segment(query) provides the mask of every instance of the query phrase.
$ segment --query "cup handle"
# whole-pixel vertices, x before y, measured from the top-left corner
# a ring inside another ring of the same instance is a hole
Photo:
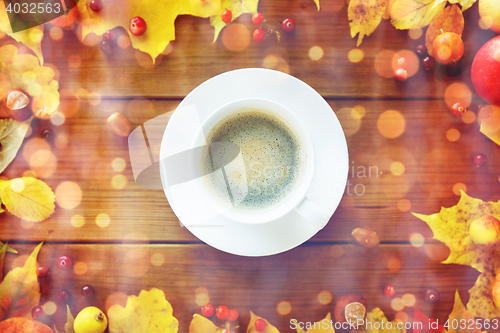
[[[311,225],[318,231],[324,228],[327,223],[329,219],[314,202],[306,197],[295,207],[295,211],[307,220],[310,225]]]

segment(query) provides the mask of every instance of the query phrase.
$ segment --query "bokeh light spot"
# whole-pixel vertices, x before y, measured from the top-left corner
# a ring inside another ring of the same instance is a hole
[[[366,110],[363,106],[359,105],[355,105],[351,110],[351,114],[354,119],[361,119],[365,116],[366,112]]]
[[[394,273],[399,271],[401,268],[401,260],[398,258],[394,256],[393,256],[388,260],[387,265],[387,269],[392,272]]]
[[[394,76],[394,71],[392,68],[392,62],[394,57],[396,53],[394,51],[388,50],[384,50],[377,54],[375,58],[374,65],[376,72],[381,76],[385,78],[393,78]]]
[[[125,294],[120,292],[116,292],[107,297],[105,304],[105,307],[106,313],[110,307],[114,305],[119,305],[123,307],[125,307],[127,302],[128,296]]]
[[[195,289],[195,301],[197,305],[201,307],[204,306],[210,302],[210,297],[208,289],[205,287],[201,286]]]
[[[409,235],[409,241],[413,247],[421,247],[424,245],[425,241],[425,239],[422,234],[415,232],[414,232]]]
[[[111,183],[113,188],[119,190],[125,188],[128,183],[128,180],[126,176],[120,174],[112,177],[112,179]]]
[[[396,313],[395,318],[397,320],[399,320],[404,323],[408,322],[409,318],[408,314],[402,311]]]
[[[169,55],[173,50],[172,44],[170,43],[169,43],[161,54],[167,56],[165,55]]]
[[[122,35],[117,38],[117,44],[121,49],[125,49],[131,46],[131,41],[128,35]]]
[[[100,104],[101,102],[101,96],[100,94],[96,92],[93,92],[88,95],[88,103],[93,106],[96,106]]]
[[[396,161],[395,161],[390,164],[390,172],[395,176],[400,176],[404,174],[405,172],[405,166],[403,163]]]
[[[20,178],[16,178],[12,180],[11,179],[10,186],[12,190],[13,191],[18,193],[24,190],[25,185],[24,181]]]
[[[353,48],[355,49],[351,49],[348,53],[348,60],[352,63],[358,63],[362,61],[364,57],[364,53],[361,49]]]
[[[50,316],[54,314],[57,310],[57,305],[52,301],[47,301],[43,306],[43,310],[46,315]]]
[[[325,305],[330,304],[333,298],[332,294],[328,291],[326,290],[322,290],[318,295],[318,302],[323,305]]]
[[[423,30],[420,28],[417,28],[413,29],[409,29],[408,34],[411,39],[415,40],[419,39],[422,35],[423,34]]]
[[[458,196],[461,196],[461,192],[459,191],[467,192],[467,187],[464,183],[460,183],[460,182],[453,185],[453,193]]]
[[[287,315],[291,312],[292,308],[291,304],[287,301],[282,301],[280,302],[279,302],[276,308],[276,310],[278,314],[283,316]]]
[[[74,265],[74,270],[75,274],[79,275],[83,275],[87,273],[88,269],[87,264],[83,262],[76,262]]]
[[[402,299],[403,298],[393,298],[391,302],[391,308],[395,311],[400,311],[404,309],[405,305]]]
[[[332,247],[330,249],[330,255],[335,258],[339,258],[343,256],[345,252],[344,251],[343,247],[340,245],[332,245]]]
[[[467,124],[471,124],[475,122],[476,118],[476,117],[475,113],[469,110],[462,115],[462,121]]]
[[[74,215],[73,215],[70,221],[71,225],[75,228],[80,228],[84,226],[85,224],[85,220],[83,216],[81,215],[76,214]]]
[[[410,210],[411,208],[411,201],[407,199],[403,198],[404,199],[400,199],[397,204],[398,210],[402,212],[406,212]]]
[[[249,45],[250,39],[250,33],[248,29],[245,25],[237,23],[233,23],[225,27],[222,33],[222,42],[224,46],[228,49],[232,51],[241,51],[245,49]]]
[[[50,37],[55,41],[59,41],[63,38],[64,34],[63,30],[60,27],[54,26],[51,29],[50,27],[49,33]]]
[[[65,117],[63,113],[59,112],[56,112],[51,115],[50,119],[53,125],[54,124],[55,126],[59,126],[65,123]]]
[[[64,209],[71,210],[77,207],[81,203],[82,197],[82,192],[79,185],[77,183],[69,181],[65,181],[58,185],[55,192],[57,204]]]
[[[126,167],[126,161],[122,158],[118,157],[114,159],[113,159],[112,163],[112,167],[114,171],[118,172],[122,172]]]
[[[464,84],[459,82],[455,82],[447,87],[444,95],[446,104],[450,109],[455,104],[459,102],[462,107],[466,108],[470,106],[472,98],[472,93],[468,86]]]
[[[478,123],[482,125],[482,130],[486,132],[495,132],[500,130],[500,107],[495,106],[491,105],[486,106],[481,108],[479,112],[477,117]]]
[[[148,251],[142,248],[132,249],[127,252],[124,257],[123,267],[126,274],[131,277],[141,277],[145,275],[148,271],[150,267],[149,261],[147,257]]]
[[[400,112],[392,110],[387,110],[380,115],[377,122],[377,127],[379,131],[384,137],[391,138],[395,138],[399,136],[404,132],[406,123],[404,116]]]
[[[110,216],[104,213],[100,213],[102,214],[98,214],[95,220],[97,226],[101,228],[105,228],[109,226],[110,224]]]
[[[314,46],[310,48],[309,53],[309,58],[314,61],[316,61],[320,60],[324,56],[324,52],[322,48],[319,46]]]
[[[416,299],[414,295],[412,294],[405,294],[402,296],[402,300],[406,308],[407,307],[411,307],[415,305],[416,301]]]
[[[158,267],[163,265],[165,261],[165,256],[161,253],[154,253],[151,257],[150,261],[153,266],[157,266]]]
[[[58,134],[55,139],[54,143],[55,145],[58,149],[62,149],[66,148],[69,142],[68,137],[64,134]]]
[[[356,133],[360,129],[361,123],[361,119],[358,118],[353,116],[353,113],[351,108],[342,108],[336,112],[336,115],[340,122],[344,131],[344,134],[348,137]]]
[[[451,142],[455,142],[459,140],[460,138],[460,133],[457,129],[453,128],[451,128],[446,132],[446,136],[447,140]]]
[[[27,230],[32,228],[34,226],[35,222],[29,221],[28,221],[21,219],[21,226],[22,228]]]
[[[414,75],[418,72],[419,66],[419,60],[417,56],[413,51],[407,50],[401,50],[394,54],[391,64],[393,70],[393,74],[400,68],[405,69],[409,78]]]
[[[23,172],[23,177],[28,177],[37,178],[37,175],[35,171],[31,170],[25,170],[27,171]]]

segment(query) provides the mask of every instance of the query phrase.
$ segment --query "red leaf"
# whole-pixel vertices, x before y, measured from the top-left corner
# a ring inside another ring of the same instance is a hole
[[[413,306],[413,321],[416,323],[422,323],[422,325],[414,325],[413,333],[446,333],[445,328],[441,325],[439,325],[437,321],[426,316],[417,308]]]

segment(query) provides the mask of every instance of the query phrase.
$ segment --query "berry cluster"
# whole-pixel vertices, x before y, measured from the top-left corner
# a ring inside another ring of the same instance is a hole
[[[38,305],[32,308],[31,314],[33,319],[41,322],[48,323],[51,321],[51,316],[46,314],[44,309],[42,305]],[[67,255],[61,255],[57,260],[57,267],[62,270],[65,271],[69,270],[73,267],[74,261],[72,257]],[[45,265],[38,265],[36,272],[40,283],[48,283],[51,272],[50,268]],[[69,304],[72,298],[71,293],[66,289],[60,289],[57,295],[58,302],[65,304]],[[87,284],[82,287],[81,292],[82,297],[87,298],[92,298],[95,294],[95,290],[93,286]]]

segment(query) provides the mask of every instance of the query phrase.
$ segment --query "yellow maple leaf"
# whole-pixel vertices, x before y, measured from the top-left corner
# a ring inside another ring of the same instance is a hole
[[[229,9],[232,13],[232,20],[236,19],[239,16],[244,13],[249,13],[253,14],[257,12],[258,0],[240,1],[242,0],[222,0],[222,8]],[[216,14],[218,15],[211,16],[210,21],[215,30],[214,31],[214,37],[213,41],[216,41],[221,31],[227,24],[222,21],[220,14]]]
[[[426,222],[434,233],[434,238],[446,244],[450,250],[450,256],[442,263],[467,265],[474,268],[481,273],[476,281],[475,285],[469,290],[470,298],[467,307],[473,316],[488,319],[500,317],[500,310],[494,305],[492,297],[492,284],[495,277],[500,271],[500,257],[498,249],[494,247],[480,246],[474,244],[469,234],[469,229],[471,222],[485,215],[491,215],[500,218],[500,202],[484,202],[479,199],[472,198],[461,191],[461,197],[457,205],[449,208],[442,208],[440,212],[432,215],[424,215],[413,213],[413,215]]]
[[[248,324],[246,333],[279,333],[279,331],[276,327],[272,325],[265,319],[256,315],[251,311],[250,312],[251,318],[249,324]],[[263,332],[259,332],[255,327],[255,321],[258,319],[263,319],[266,323],[267,324]]]
[[[439,3],[435,5],[435,0],[396,0],[392,6],[390,15],[391,17],[391,23],[398,29],[411,29],[422,28],[430,24],[436,15],[440,13],[445,7],[446,2]]]
[[[449,328],[448,333],[457,333],[461,332],[474,333],[481,333],[481,329],[478,328],[476,324],[483,324],[475,319],[473,315],[467,310],[463,304],[459,295],[458,291],[456,291],[455,298],[454,306],[452,312],[449,316]],[[466,323],[467,330],[465,330],[461,327],[463,323]]]
[[[484,107],[485,111],[490,111],[490,116],[487,118],[482,118],[481,121],[480,132],[482,133],[497,144],[500,145],[500,107],[492,105],[487,105],[489,106]]]
[[[426,33],[426,45],[429,55],[433,56],[432,50],[432,46],[434,41],[436,37],[445,32],[453,32],[461,36],[463,32],[464,28],[464,20],[463,15],[457,5],[451,5],[446,8],[434,18],[432,22],[429,26]]]
[[[362,42],[364,35],[369,36],[379,25],[386,10],[387,4],[387,0],[351,0],[349,3],[348,12],[348,16],[351,33],[351,37],[355,37],[359,33],[357,44],[358,47]]]
[[[375,308],[367,313],[365,321],[365,330],[369,333],[405,333],[406,331],[405,327],[403,322],[397,319],[391,322],[389,322],[382,310],[379,308]]]
[[[34,114],[42,116],[47,114],[50,115],[57,109],[59,102],[58,82],[53,79],[55,74],[52,68],[40,65],[36,57],[29,54],[17,54],[17,47],[10,45],[0,47],[0,76],[5,78],[0,86],[0,96],[4,95],[6,91],[13,89],[18,88],[28,93],[32,99],[32,107]]]
[[[460,4],[462,9],[462,11],[464,11],[471,7],[476,1],[477,0],[436,0],[434,5],[436,6],[440,4],[440,3],[444,3],[448,2],[452,4]]]
[[[0,284],[0,321],[10,318],[17,317],[31,317],[31,311],[33,307],[39,304],[40,296],[38,278],[36,272],[36,259],[42,244],[41,242],[34,250],[28,258],[24,266],[15,268],[6,275],[4,279]]]
[[[43,64],[43,57],[41,47],[41,43],[43,36],[43,26],[38,26],[22,31],[13,34],[9,19],[6,11],[4,1],[0,1],[0,31],[4,32],[13,38],[18,42],[20,42],[33,51],[38,58],[41,64]]]
[[[216,333],[219,329],[219,327],[215,325],[212,321],[205,317],[195,313],[189,327],[189,333]]]
[[[173,310],[171,305],[165,298],[164,292],[153,287],[150,291],[142,290],[138,296],[133,295],[128,297],[126,306],[125,308],[119,305],[113,305],[108,309],[109,329],[111,333],[176,333],[178,330],[178,321],[173,315]]]
[[[23,177],[1,182],[0,183],[0,197],[7,210],[12,214],[27,221],[38,222],[42,221],[49,217],[54,211],[55,207],[54,203],[55,199],[55,195],[49,186],[41,180],[30,177]]]
[[[303,329],[299,327],[297,321],[293,319],[292,318],[292,322],[297,326],[297,333],[335,333],[335,331],[333,323],[331,319],[331,315],[332,314],[328,313],[325,318],[318,322],[313,323],[310,328],[307,328],[307,332]]]

